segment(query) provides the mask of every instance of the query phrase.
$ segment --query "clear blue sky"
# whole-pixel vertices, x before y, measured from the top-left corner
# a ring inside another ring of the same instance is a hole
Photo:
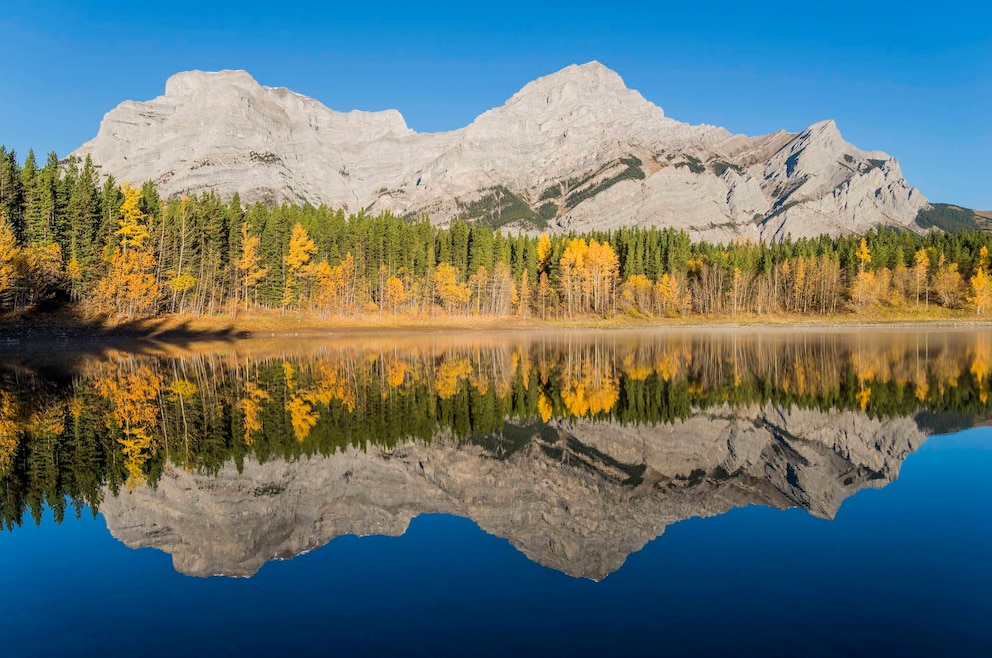
[[[760,134],[784,128],[793,132],[821,119],[835,118],[845,138],[864,149],[882,149],[899,158],[906,178],[932,200],[992,210],[992,10],[982,1],[821,3],[669,2],[441,2],[351,2],[345,7],[303,2],[64,2],[3,0],[0,21],[4,55],[0,57],[0,142],[24,154],[29,146],[41,155],[52,150],[64,155],[95,135],[102,115],[124,99],[145,100],[162,94],[166,77],[180,70],[244,68],[264,85],[289,87],[338,110],[397,108],[416,131],[435,131],[461,128],[482,112],[500,104],[532,78],[593,58],[616,70],[628,84],[678,120],[722,125],[737,133]]]

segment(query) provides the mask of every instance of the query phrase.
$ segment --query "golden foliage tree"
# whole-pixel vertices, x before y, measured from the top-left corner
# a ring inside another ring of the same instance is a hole
[[[408,295],[404,287],[403,281],[395,275],[391,275],[385,281],[382,299],[382,305],[383,309],[395,316],[398,309],[408,300]]]
[[[964,284],[963,278],[958,270],[958,263],[947,264],[942,254],[939,259],[933,285],[934,291],[940,304],[948,308],[955,308],[960,301]]]
[[[284,263],[287,269],[283,299],[282,300],[283,306],[298,305],[304,298],[307,292],[298,290],[300,279],[306,279],[311,272],[310,263],[312,257],[316,252],[315,244],[302,224],[296,223],[292,229],[288,252],[284,259]]]
[[[12,229],[3,210],[0,210],[0,304],[6,303],[12,296],[16,285],[17,261],[20,251]]]
[[[119,430],[120,434],[117,439],[125,459],[125,468],[128,473],[127,487],[131,489],[145,482],[144,465],[155,452],[156,447],[151,432],[157,427],[160,409],[158,401],[162,386],[162,377],[148,365],[125,362],[98,377],[95,382],[95,390],[110,403],[110,412],[106,418],[107,428]]]
[[[244,418],[243,438],[246,445],[254,445],[254,435],[263,429],[261,413],[262,409],[262,403],[270,399],[270,394],[252,381],[245,381],[244,396],[238,401],[238,407],[242,410]]]
[[[241,255],[237,262],[237,268],[241,273],[242,292],[246,311],[253,291],[257,295],[257,284],[268,275],[270,268],[261,266],[261,258],[259,252],[260,238],[249,233],[249,226],[246,222],[241,224]]]
[[[970,279],[971,289],[972,293],[968,300],[974,305],[977,314],[983,314],[992,302],[992,278],[984,267],[980,267]]]
[[[925,300],[925,306],[929,307],[929,288],[927,285],[930,263],[930,258],[926,249],[921,248],[914,254],[914,260],[913,277],[916,289],[916,305],[919,306],[921,292],[923,292]]]
[[[547,234],[543,233],[539,237],[536,249],[538,271],[547,271],[551,264],[552,248],[552,243]]]
[[[432,277],[436,294],[445,310],[450,311],[463,307],[468,303],[471,297],[471,288],[464,283],[460,282],[460,271],[455,267],[447,263],[441,263],[435,269]]]
[[[153,314],[161,293],[155,274],[156,261],[152,248],[145,243],[149,235],[146,217],[139,207],[140,189],[125,183],[120,187],[123,197],[119,227],[115,234],[119,239],[119,243],[108,259],[108,269],[105,275],[96,282],[93,298],[93,303],[97,312],[106,314],[118,320],[139,318]]]
[[[522,273],[521,284],[519,290],[518,297],[517,314],[523,317],[529,317],[531,304],[532,292],[529,280],[528,272],[526,270]]]

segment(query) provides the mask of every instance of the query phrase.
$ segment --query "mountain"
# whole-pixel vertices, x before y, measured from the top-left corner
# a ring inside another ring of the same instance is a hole
[[[528,83],[502,106],[485,112],[463,129],[441,133],[416,133],[396,110],[341,113],[286,89],[260,86],[246,71],[182,72],[168,79],[164,95],[148,102],[124,102],[105,116],[97,136],[74,153],[90,156],[103,173],[134,182],[152,180],[169,196],[213,190],[226,197],[237,191],[245,202],[306,203],[410,216],[426,214],[437,224],[459,217],[518,228],[579,231],[637,225],[683,228],[699,240],[765,239],[859,232],[880,225],[923,230],[916,217],[930,205],[920,192],[904,181],[897,160],[880,151],[863,151],[844,141],[833,121],[820,122],[798,133],[779,132],[759,137],[735,135],[720,127],[680,123],[624,84],[620,76],[597,62],[570,67]]]
[[[720,515],[731,509],[754,504],[779,508],[800,507],[819,517],[832,519],[845,499],[865,487],[879,487],[895,479],[903,460],[925,441],[927,434],[910,418],[879,419],[851,411],[808,411],[771,404],[747,409],[720,406],[671,425],[632,425],[583,419],[503,428],[503,432],[472,443],[458,442],[445,432],[429,443],[408,442],[393,448],[349,449],[331,456],[226,465],[215,475],[170,468],[154,486],[106,494],[100,508],[111,533],[131,548],[155,547],[172,555],[175,569],[189,575],[252,576],[267,560],[293,557],[344,535],[402,535],[415,516],[440,512],[470,518],[486,532],[504,538],[533,561],[571,575],[599,580],[621,567],[627,558],[679,520]]]

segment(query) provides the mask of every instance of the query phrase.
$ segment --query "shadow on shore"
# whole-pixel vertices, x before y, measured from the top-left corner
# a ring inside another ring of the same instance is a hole
[[[231,326],[205,329],[192,327],[189,321],[177,323],[175,319],[146,320],[117,324],[109,324],[102,318],[86,318],[64,313],[30,313],[0,318],[0,368],[29,364],[33,369],[50,367],[59,370],[70,369],[78,359],[89,356],[98,356],[109,351],[127,352],[139,354],[160,352],[164,347],[183,348],[206,342],[231,342],[243,336]]]

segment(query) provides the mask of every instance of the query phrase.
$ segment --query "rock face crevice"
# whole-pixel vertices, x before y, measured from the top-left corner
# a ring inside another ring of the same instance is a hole
[[[817,517],[833,518],[844,500],[862,488],[882,486],[896,478],[902,461],[927,438],[912,419],[877,420],[854,412],[819,412],[769,407],[747,410],[717,409],[671,425],[635,426],[579,420],[554,422],[535,430],[532,439],[504,452],[497,435],[479,443],[463,443],[441,434],[431,444],[407,443],[389,452],[377,448],[291,462],[245,463],[241,472],[231,463],[214,476],[170,469],[154,487],[106,496],[101,510],[113,535],[132,548],[153,546],[172,555],[176,570],[189,575],[252,576],[267,560],[290,557],[321,546],[341,535],[402,535],[414,516],[440,512],[470,518],[487,532],[505,538],[531,560],[574,576],[601,580],[670,525],[686,518],[715,516],[745,505],[804,508]]]
[[[443,133],[415,133],[396,110],[336,112],[314,100],[282,88],[263,87],[244,71],[183,72],[168,79],[164,96],[145,102],[126,101],[106,115],[96,137],[76,151],[77,156],[90,155],[103,173],[134,182],[153,180],[166,196],[213,190],[226,197],[237,192],[245,202],[303,203],[412,216],[427,214],[438,224],[458,217],[525,229],[578,230],[639,226],[668,226],[687,229],[694,237],[723,241],[736,238],[771,239],[864,231],[880,224],[918,229],[914,219],[928,201],[903,179],[897,160],[880,151],[863,151],[844,141],[832,120],[818,123],[797,134],[781,132],[761,137],[738,136],[715,126],[681,124],[625,85],[618,74],[596,62],[570,67],[528,83],[502,106],[485,112],[465,128]]]

